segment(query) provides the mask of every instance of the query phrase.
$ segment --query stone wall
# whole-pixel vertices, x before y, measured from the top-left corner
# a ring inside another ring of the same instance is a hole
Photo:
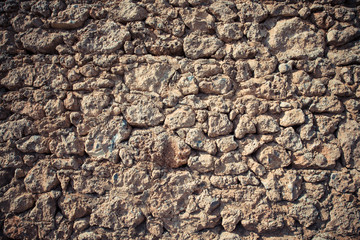
[[[0,3],[0,209],[0,239],[228,239],[358,239],[360,230],[360,100],[360,2],[339,0],[289,1],[146,0],[130,1],[98,1],[56,0],[22,1],[10,0]]]

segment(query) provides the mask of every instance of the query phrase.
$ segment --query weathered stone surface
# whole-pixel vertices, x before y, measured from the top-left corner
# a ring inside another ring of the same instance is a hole
[[[24,119],[20,119],[20,120],[11,121],[6,123],[0,124],[0,140],[1,142],[5,142],[8,140],[16,140],[21,138],[31,133],[32,133],[32,122],[28,120]]]
[[[215,155],[217,151],[216,145],[215,141],[207,138],[202,131],[202,130],[195,128],[191,129],[190,129],[186,135],[186,139],[185,142],[191,146],[193,148],[198,150],[207,152],[213,155]]]
[[[72,155],[81,155],[81,157],[84,153],[84,144],[77,134],[70,129],[63,129],[59,130],[55,131],[57,132],[52,133],[51,139],[49,143],[49,147],[50,151],[56,155],[58,157],[62,157]]]
[[[278,122],[271,116],[263,115],[256,117],[256,122],[257,132],[260,133],[264,134],[273,133],[280,131],[280,128]]]
[[[34,193],[40,193],[47,192],[51,190],[56,187],[59,183],[59,181],[56,175],[56,171],[49,165],[47,161],[41,161],[36,164],[36,166],[29,171],[24,180],[25,185],[27,190]]]
[[[51,33],[41,29],[30,29],[21,37],[21,41],[25,49],[30,51],[34,53],[54,53],[55,51],[56,46],[60,44],[63,40],[61,35],[56,33]]]
[[[90,94],[83,97],[81,101],[80,109],[85,115],[97,117],[101,112],[102,114],[102,110],[109,105],[110,101],[110,97],[104,92],[99,92],[95,91]]]
[[[68,194],[61,196],[58,201],[58,204],[64,216],[70,220],[70,221],[74,221],[74,220],[82,217],[91,213],[92,208],[95,203],[94,199],[86,195],[82,194]]]
[[[81,27],[87,19],[89,15],[89,11],[88,9],[83,7],[79,7],[76,5],[71,5],[65,10],[60,12],[56,18],[51,21],[51,25],[53,28],[64,29],[73,29]]]
[[[262,4],[254,2],[250,2],[248,3],[240,3],[236,5],[237,9],[239,10],[238,14],[242,22],[252,22],[250,21],[260,22],[264,21],[267,17],[268,16],[268,12],[267,10]]]
[[[80,37],[79,42],[74,46],[77,50],[83,53],[110,53],[122,47],[125,41],[130,40],[130,33],[126,30],[121,28],[119,25],[112,21],[107,21],[100,25],[90,24],[86,28],[79,30]]]
[[[325,112],[332,113],[339,113],[343,112],[344,108],[343,105],[336,97],[332,96],[326,96],[318,98],[314,101],[314,102],[309,108],[309,109],[311,112],[320,113],[327,113]]]
[[[202,36],[197,34],[198,33],[191,33],[191,34],[184,38],[184,51],[186,56],[192,59],[196,59],[200,58],[209,57],[215,53],[219,48],[223,46],[223,42],[217,38],[213,36],[207,35]]]
[[[229,135],[231,136],[226,136],[218,138],[216,141],[217,146],[220,152],[229,152],[236,149],[238,146],[237,142],[235,140],[233,135]]]
[[[321,32],[316,29],[313,25],[309,24],[298,18],[290,18],[292,19],[277,21],[276,26],[269,31],[269,36],[268,43],[271,50],[276,55],[279,60],[302,59],[307,58],[314,59],[323,55],[324,53],[324,45],[323,36]]]
[[[164,116],[160,111],[154,104],[143,102],[139,102],[135,104],[137,105],[132,105],[126,108],[124,116],[127,121],[131,126],[138,127],[147,127],[159,125],[160,123],[164,121]]]
[[[270,169],[274,169],[278,168],[285,167],[291,164],[291,159],[290,157],[284,148],[277,144],[273,143],[263,145],[258,151],[257,150],[256,157],[258,160],[265,168]]]
[[[300,109],[294,109],[284,112],[284,114],[280,119],[280,123],[279,121],[280,126],[287,127],[289,127],[303,124],[305,121],[305,116],[302,110]]]
[[[188,161],[188,163],[189,167],[195,170],[203,173],[211,171],[215,170],[214,169],[215,158],[212,155],[204,153],[200,153],[199,156],[191,156]]]
[[[209,32],[214,29],[215,25],[215,18],[204,10],[202,10],[194,8],[194,9],[190,8],[180,9],[180,14],[186,26],[190,28],[193,31]]]
[[[303,145],[299,135],[298,135],[292,127],[289,127],[281,130],[280,135],[275,138],[276,142],[281,145],[286,149],[292,151],[298,151],[302,149],[303,147]]]
[[[160,93],[166,89],[169,82],[175,71],[170,65],[166,64],[154,63],[156,64],[141,65],[138,67],[133,69],[125,74],[125,84],[132,90],[144,91]]]
[[[219,75],[210,78],[208,82],[207,80],[199,82],[199,87],[200,91],[209,94],[225,94],[229,92],[232,88],[232,83],[229,77],[228,77],[224,75]]]
[[[114,117],[104,124],[102,124],[91,129],[89,133],[85,142],[85,152],[92,157],[105,158],[117,158],[117,151],[121,142],[129,138],[131,131],[131,127],[125,119],[121,117]]]
[[[33,136],[26,137],[21,139],[16,142],[17,149],[21,151],[26,153],[29,152],[44,153],[48,153],[50,152],[48,144],[48,139],[38,135],[31,135]]]
[[[111,9],[112,18],[116,21],[123,22],[129,22],[143,20],[147,17],[147,12],[144,8],[140,6],[135,3],[128,1],[123,1],[125,2],[121,2],[113,9]]]
[[[256,128],[254,123],[250,117],[250,116],[246,115],[242,115],[237,119],[237,123],[235,129],[235,137],[239,139],[243,138],[246,134],[256,133]]]
[[[209,128],[208,133],[209,137],[215,137],[229,134],[233,129],[233,125],[231,121],[229,120],[227,115],[225,114],[217,114],[209,117]]]
[[[360,171],[360,160],[359,143],[360,145],[359,136],[360,127],[359,123],[353,120],[347,120],[339,124],[338,136],[339,142],[343,152],[343,161],[345,165],[346,166],[350,168],[355,168]]]
[[[195,113],[192,109],[188,108],[180,108],[178,109],[177,109],[172,113],[168,115],[167,115],[165,120],[164,125],[169,127],[170,129],[174,130],[180,128],[188,127],[192,127],[195,123]]]
[[[247,171],[248,167],[244,159],[239,153],[234,152],[231,152],[224,154],[220,159],[216,160],[214,174],[217,175],[238,175]]]
[[[327,33],[327,41],[329,45],[340,46],[345,44],[359,36],[360,36],[360,29],[352,26],[350,26],[340,30],[335,29],[331,30]]]
[[[234,21],[237,17],[235,4],[229,1],[218,1],[220,2],[215,2],[210,5],[209,9],[212,14],[220,21],[226,22],[230,22]]]

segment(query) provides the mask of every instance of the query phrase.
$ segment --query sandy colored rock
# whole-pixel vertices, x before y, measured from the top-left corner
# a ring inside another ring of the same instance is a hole
[[[266,144],[264,145],[257,151],[256,156],[257,159],[265,168],[270,169],[274,169],[282,167],[285,167],[291,164],[291,159],[290,157],[284,148],[279,145],[274,143],[269,143],[271,144]]]
[[[186,56],[192,59],[196,59],[200,58],[209,57],[216,52],[219,48],[223,46],[223,42],[217,38],[213,36],[208,35],[210,36],[205,35],[200,37],[199,35],[195,33],[194,35],[193,33],[189,35],[184,39],[184,51]]]
[[[52,20],[51,25],[53,28],[64,29],[73,29],[81,27],[87,19],[89,15],[89,11],[87,8],[79,7],[75,5],[70,6],[70,7],[65,10],[60,12],[56,18]]]
[[[303,124],[305,121],[305,116],[302,110],[300,109],[291,109],[293,110],[286,111],[282,117],[281,116],[279,124],[284,127],[288,127],[292,126],[299,125]]]

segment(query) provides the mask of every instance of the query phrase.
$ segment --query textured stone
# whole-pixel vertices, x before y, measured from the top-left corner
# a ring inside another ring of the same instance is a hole
[[[280,123],[279,121],[280,126],[287,127],[299,125],[303,124],[305,121],[305,116],[302,110],[300,109],[291,109],[293,110],[285,111],[283,116],[280,119]]]
[[[107,21],[101,25],[97,25],[93,23],[88,25],[86,28],[79,30],[80,37],[79,42],[74,47],[79,51],[85,53],[110,53],[115,51],[122,47],[125,41],[130,40],[130,33],[126,30],[121,28],[119,25],[112,21]]]
[[[242,156],[238,153],[232,152],[230,152],[225,154],[219,159],[215,162],[215,169],[214,174],[217,175],[237,175],[246,172],[248,169],[248,167]]]
[[[246,115],[242,115],[237,119],[237,123],[235,123],[236,127],[235,128],[235,137],[239,139],[243,138],[246,134],[256,133],[256,129],[255,125],[249,116],[245,114]]]
[[[58,13],[58,16],[51,21],[51,25],[53,28],[64,29],[73,29],[81,27],[87,19],[89,15],[89,11],[88,9],[83,7],[79,7],[76,5],[70,5],[67,9]]]
[[[338,133],[337,135],[339,140],[340,145],[342,149],[343,155],[343,161],[346,167],[353,168],[357,168],[355,169],[360,170],[360,160],[359,143],[360,145],[359,136],[360,127],[359,123],[353,120],[348,120],[341,123],[340,122]]]
[[[184,38],[184,51],[186,56],[192,59],[196,59],[200,58],[209,57],[215,53],[219,48],[223,46],[223,42],[217,38],[213,36],[208,35],[200,36],[196,33],[191,33],[191,34]]]
[[[322,33],[316,29],[313,25],[309,24],[298,18],[290,18],[292,19],[282,20],[277,22],[274,28],[269,31],[269,36],[268,43],[271,51],[276,55],[279,60],[302,59],[314,59],[324,54],[324,43]]]
[[[56,187],[59,183],[59,181],[56,175],[56,171],[50,167],[47,161],[41,161],[36,164],[36,166],[29,171],[24,180],[25,185],[27,190],[34,193],[40,193],[47,192]]]
[[[217,115],[210,116],[209,119],[209,128],[208,133],[209,137],[215,137],[229,134],[233,129],[233,125],[231,121],[229,120],[227,115],[225,114],[215,114]]]
[[[215,18],[204,10],[202,10],[194,8],[194,9],[190,8],[180,9],[180,14],[186,26],[190,28],[193,31],[209,32],[214,29],[215,25]]]
[[[21,41],[25,49],[26,49],[34,53],[55,53],[55,49],[57,45],[58,45],[63,41],[61,35],[56,33],[51,33],[41,29],[30,29],[21,37]]]
[[[216,154],[217,150],[215,141],[208,139],[200,129],[194,128],[195,129],[190,129],[186,135],[186,139],[185,142],[191,146],[193,148],[198,150],[207,152],[213,155]]]
[[[117,152],[120,142],[127,139],[130,135],[131,131],[131,127],[129,125],[126,120],[121,117],[114,117],[102,125],[100,125],[95,127],[91,129],[89,133],[85,142],[85,149],[86,153],[92,157],[117,159]]]
[[[140,6],[135,3],[129,1],[125,1],[118,4],[117,3],[117,7],[111,10],[112,17],[115,21],[124,22],[129,22],[143,20],[147,17],[147,12],[144,8]]]
[[[180,128],[188,127],[192,127],[195,123],[195,113],[192,109],[188,108],[178,108],[180,109],[176,109],[173,113],[167,115],[165,120],[164,125],[169,127],[170,129],[174,130]]]
[[[147,127],[159,125],[160,123],[164,121],[164,116],[154,104],[150,103],[143,102],[139,102],[135,104],[137,105],[132,105],[126,108],[124,116],[127,121],[129,125],[136,127]]]
[[[285,167],[291,164],[291,159],[290,157],[284,148],[277,144],[273,143],[263,145],[258,151],[257,150],[256,157],[258,160],[265,168],[270,169],[274,169],[278,168]]]
[[[275,133],[281,130],[280,129],[278,122],[271,116],[263,115],[256,117],[256,125],[258,133],[266,134],[271,133]]]

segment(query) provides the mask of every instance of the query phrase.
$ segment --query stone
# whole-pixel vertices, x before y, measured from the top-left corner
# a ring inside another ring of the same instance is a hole
[[[265,175],[266,171],[265,167],[264,166],[260,164],[251,157],[247,157],[247,159],[246,161],[248,166],[250,170],[256,174],[256,175],[261,177]]]
[[[135,68],[130,71],[126,72],[124,78],[126,86],[133,90],[155,92],[159,94],[166,89],[169,82],[172,77],[175,73],[175,69],[174,69],[168,64],[164,64],[157,63],[153,64],[141,65]]]
[[[360,36],[360,29],[352,26],[350,26],[340,30],[335,29],[328,31],[327,36],[326,34],[327,43],[330,45],[336,46],[340,46],[345,44],[353,40],[359,36]]]
[[[25,49],[30,51],[34,53],[39,53],[50,54],[55,53],[55,47],[61,43],[62,43],[63,39],[61,35],[57,33],[50,33],[42,29],[37,28],[39,29],[31,29],[26,32],[20,39]]]
[[[268,144],[264,144],[256,153],[256,157],[259,162],[268,170],[273,169],[289,166],[292,162],[290,157],[286,151],[283,147],[275,143],[270,143]]]
[[[299,135],[298,135],[292,127],[287,127],[289,128],[282,129],[280,133],[275,139],[275,141],[286,149],[292,151],[298,151],[302,149],[303,147],[303,145]]]
[[[197,59],[202,58],[209,57],[214,54],[217,50],[223,46],[223,42],[217,38],[213,36],[207,35],[199,36],[198,33],[190,33],[184,40],[184,51],[186,56],[192,59]]]
[[[147,103],[141,101],[136,103],[136,105],[132,105],[126,108],[126,109],[124,114],[125,118],[129,125],[136,127],[147,127],[154,126],[158,125],[163,122],[165,117],[155,105],[151,103]]]
[[[150,187],[150,180],[149,176],[146,171],[143,170],[139,168],[134,167],[127,170],[127,171],[115,173],[113,176],[113,182],[116,187],[124,188],[126,191],[134,194],[138,194],[143,192]]]
[[[5,87],[10,90],[16,90],[20,88],[25,84],[26,85],[32,85],[32,80],[34,77],[35,73],[34,69],[30,66],[24,66],[26,67],[17,68],[10,70],[7,75],[3,78],[1,80],[1,84]]]
[[[355,168],[358,170],[360,169],[359,146],[360,142],[359,139],[359,135],[360,127],[359,123],[353,120],[347,120],[342,122],[341,122],[338,129],[337,137],[341,146],[343,154],[343,162],[346,167],[351,168]]]
[[[236,226],[239,222],[241,219],[241,211],[233,206],[227,205],[222,209],[221,213],[222,221],[222,225],[227,232],[231,232],[235,230]]]
[[[349,96],[353,95],[353,93],[351,89],[345,84],[338,80],[330,80],[328,86],[329,89],[332,94],[339,96]]]
[[[185,142],[191,146],[194,149],[207,152],[212,155],[215,155],[217,151],[216,145],[215,141],[207,138],[202,131],[202,130],[195,128],[191,128],[186,135],[186,137]]]
[[[231,121],[229,120],[227,115],[225,114],[215,114],[217,115],[210,116],[208,120],[209,127],[208,134],[209,137],[215,137],[229,134],[233,129],[233,125]]]
[[[354,193],[358,188],[360,184],[360,182],[358,178],[359,174],[354,175],[348,172],[333,172],[330,176],[329,186],[335,189],[336,191],[344,193]]]
[[[33,193],[42,193],[47,192],[53,189],[58,185],[59,185],[59,181],[56,174],[56,171],[53,169],[51,167],[47,161],[40,161],[29,171],[24,179],[24,182],[27,190]]]
[[[144,20],[147,16],[147,12],[144,8],[140,6],[135,3],[128,1],[118,3],[116,7],[117,8],[111,9],[112,18],[116,21],[118,21],[122,23]]]
[[[303,124],[304,122],[305,124],[305,115],[301,109],[291,109],[293,110],[285,111],[279,122],[280,126],[287,127],[289,127]]]
[[[228,136],[226,136],[216,139],[216,143],[218,148],[220,152],[229,152],[235,150],[238,146],[237,142],[234,140],[234,136],[232,135]]]
[[[293,59],[314,59],[323,55],[324,51],[325,43],[324,44],[322,33],[319,31],[312,25],[304,21],[299,18],[295,17],[290,19],[282,20],[277,22],[274,28],[269,31],[268,44],[270,49],[272,53],[276,55],[279,61],[283,61]]]
[[[267,17],[268,16],[268,12],[267,10],[262,4],[254,2],[250,2],[246,3],[240,3],[236,4],[237,9],[239,10],[238,14],[241,22],[252,22],[252,21],[256,22],[260,22],[264,21]]]
[[[225,94],[229,92],[232,88],[232,83],[229,77],[225,75],[219,75],[211,77],[210,78],[209,80],[201,81],[200,80],[199,87],[200,91],[207,94],[216,94],[220,95],[221,94]]]
[[[80,52],[89,54],[92,53],[112,53],[117,50],[121,48],[126,41],[130,40],[130,33],[126,30],[122,28],[114,22],[109,20],[100,25],[97,25],[93,23],[88,25],[84,28],[79,31],[79,42],[73,47]]]
[[[214,172],[215,175],[238,175],[247,172],[248,168],[248,167],[244,159],[247,159],[241,156],[241,154],[234,152],[229,152],[221,156],[221,158],[215,161]]]
[[[331,62],[335,65],[340,66],[344,65],[348,65],[356,63],[360,61],[359,56],[360,48],[360,44],[359,44],[355,41],[356,42],[352,43],[348,46],[347,45],[338,47],[333,49],[328,52],[328,57]]]
[[[188,164],[190,168],[202,173],[204,173],[209,172],[214,170],[214,167],[215,159],[212,155],[204,153],[200,153],[199,156],[191,156],[188,161]]]
[[[185,75],[187,76],[182,76],[177,83],[177,86],[183,95],[190,95],[194,94],[195,95],[197,94],[199,90],[197,82],[197,80],[193,75],[189,74]]]
[[[289,215],[289,216],[293,217],[296,219],[303,225],[307,228],[314,224],[319,214],[319,213],[316,207],[311,203],[302,203],[294,205],[290,210]]]
[[[95,117],[102,113],[103,109],[107,107],[110,103],[110,99],[109,95],[104,92],[98,91],[93,91],[93,92],[89,94],[84,96],[81,100],[80,106],[80,110],[86,115],[89,116],[93,116]]]
[[[190,108],[178,108],[172,113],[167,115],[164,124],[166,126],[173,130],[180,128],[192,127],[195,123],[195,118],[196,116],[194,111]]]
[[[95,201],[93,198],[84,194],[74,193],[73,194],[69,193],[64,195],[60,197],[58,201],[58,205],[62,213],[65,217],[71,221],[78,219],[90,214],[91,213],[91,209],[94,207]]]
[[[89,156],[97,158],[115,158],[118,154],[117,152],[121,142],[129,138],[132,129],[127,122],[123,117],[116,116],[101,124],[96,126],[90,130],[85,142],[85,151]]]
[[[58,157],[62,157],[72,155],[80,155],[80,156],[84,155],[84,145],[83,141],[79,139],[79,136],[74,132],[70,129],[63,129],[55,131],[52,135],[49,144],[49,148],[51,152],[52,153],[53,153]]]
[[[90,225],[104,227],[116,230],[119,230],[125,227],[135,227],[145,220],[145,218],[140,208],[127,203],[126,200],[122,200],[118,198],[113,199],[108,201],[98,207],[90,216]]]
[[[5,142],[9,140],[15,140],[20,139],[32,133],[32,122],[28,120],[24,119],[19,119],[21,120],[9,121],[10,122],[0,124],[0,142]]]
[[[35,202],[35,201],[31,193],[25,193],[21,195],[12,200],[10,208],[10,211],[16,213],[20,213],[25,211],[33,207]]]
[[[209,9],[211,13],[215,16],[218,21],[226,22],[230,22],[234,21],[237,17],[235,4],[229,1],[218,1],[220,2],[215,2],[210,5]]]
[[[257,117],[256,118],[256,124],[257,132],[262,134],[275,133],[280,131],[280,128],[278,122],[271,116],[265,115],[261,115]]]
[[[51,25],[53,28],[64,29],[75,29],[83,26],[84,22],[88,19],[89,15],[89,9],[84,7],[78,7],[78,5],[69,5],[69,7],[65,10],[58,13],[57,17],[51,20]]]
[[[249,134],[256,133],[256,128],[254,122],[252,121],[250,116],[246,114],[242,115],[239,115],[236,120],[235,125],[236,126],[234,131],[235,135],[236,138],[239,139],[243,138],[246,134]]]
[[[52,223],[54,219],[57,208],[57,204],[56,202],[60,195],[60,192],[56,191],[51,191],[40,195],[37,200],[34,208],[30,211],[29,216],[32,221],[45,223],[43,226],[53,228]]]
[[[192,8],[184,8],[179,11],[180,14],[186,26],[191,29],[192,32],[196,31],[205,32],[210,32],[214,29],[215,25],[215,18],[204,10],[200,9]]]
[[[32,239],[37,237],[37,228],[30,224],[26,221],[20,217],[15,215],[15,216],[10,217],[5,219],[4,224],[4,234],[9,237],[12,238],[17,239],[15,238],[22,239]]]
[[[313,103],[310,105],[309,109],[311,112],[318,113],[342,113],[344,110],[343,104],[339,101],[337,97],[333,96],[323,96],[325,97],[320,97],[315,99]]]
[[[332,115],[332,116],[321,114],[323,115],[314,115],[315,119],[314,119],[318,130],[321,134],[326,135],[332,134],[333,133],[337,130],[338,126],[338,125],[342,119],[342,117],[338,115]]]
[[[269,11],[269,14],[274,17],[278,16],[287,17],[294,17],[298,16],[298,10],[296,5],[278,3],[274,5],[268,7]]]
[[[233,49],[232,56],[235,60],[242,59],[251,59],[255,57],[257,53],[257,49],[252,46],[246,43],[242,42],[234,44]],[[246,78],[245,80],[247,80]]]
[[[219,39],[223,41],[224,42],[228,43],[239,40],[243,37],[243,25],[240,23],[225,23],[223,24],[216,24],[216,33]]]
[[[48,139],[38,135],[33,135],[21,139],[17,141],[16,142],[16,148],[22,152],[29,153],[33,152],[40,153],[50,153],[50,151],[48,145]]]

